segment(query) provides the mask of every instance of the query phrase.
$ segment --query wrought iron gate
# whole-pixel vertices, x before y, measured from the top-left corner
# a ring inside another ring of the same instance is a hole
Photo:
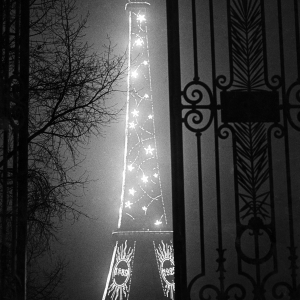
[[[171,134],[173,211],[176,299],[287,299],[300,299],[298,260],[300,239],[300,154],[300,48],[298,0],[223,0],[181,1],[167,0],[167,8]]]

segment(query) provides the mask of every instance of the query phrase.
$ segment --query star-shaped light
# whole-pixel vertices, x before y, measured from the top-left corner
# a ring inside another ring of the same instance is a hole
[[[149,114],[151,115],[148,115],[148,119],[153,119],[153,115]]]
[[[156,173],[153,175],[156,179],[158,176],[158,174]]]
[[[134,117],[137,117],[139,114],[139,110],[138,112],[135,108],[131,113],[132,113]]]
[[[146,94],[144,94],[144,98],[147,99],[149,98],[149,96],[146,92]]]
[[[143,63],[144,65],[148,65],[148,61],[144,60]]]
[[[129,201],[128,201],[126,202],[125,203],[125,208],[131,208],[131,205],[134,204]]]
[[[148,176],[147,176],[144,174],[141,179],[142,179],[143,182],[146,183],[148,182]]]
[[[138,21],[142,22],[146,20],[145,15],[139,15],[141,14],[137,15],[137,21]]]
[[[136,70],[132,72],[132,76],[133,78],[137,78],[138,74]]]
[[[156,150],[149,145],[147,148],[143,148],[146,150],[146,154],[151,154],[152,155],[154,150]]]
[[[132,164],[131,164],[129,165],[128,166],[128,170],[131,171],[135,168],[132,166]]]
[[[163,223],[159,220],[155,220],[157,221],[153,224],[157,225],[157,226],[162,224]]]
[[[130,190],[129,188],[129,194],[135,196],[133,195],[137,192],[133,189],[135,188],[131,188]]]
[[[130,122],[129,124],[129,128],[134,129],[136,125],[134,122]]]
[[[138,46],[142,46],[144,42],[142,38],[138,38],[135,42],[136,45]]]

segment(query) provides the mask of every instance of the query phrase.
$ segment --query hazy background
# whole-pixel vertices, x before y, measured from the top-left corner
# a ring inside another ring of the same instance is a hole
[[[98,180],[89,185],[84,194],[77,201],[83,212],[88,214],[91,218],[82,218],[74,224],[66,223],[61,236],[64,245],[57,246],[57,250],[66,255],[70,262],[66,279],[66,294],[73,300],[98,300],[102,298],[113,251],[113,242],[111,234],[117,227],[117,221],[121,192],[125,131],[125,111],[124,109],[119,121],[104,129],[104,136],[93,138],[86,153],[86,159],[79,172],[88,171],[90,178]],[[148,15],[148,29],[156,134],[163,193],[168,219],[170,219],[171,207],[169,126],[168,105],[167,50],[165,0],[150,0],[151,5]],[[89,11],[88,28],[86,38],[96,51],[101,52],[101,47],[106,41],[107,34],[111,38],[112,44],[116,44],[116,53],[123,53],[128,47],[128,15],[124,9],[126,0],[77,0],[81,14],[85,15]],[[202,136],[203,185],[205,204],[205,224],[207,259],[208,281],[217,276],[216,207],[214,164],[214,138],[211,126]],[[235,223],[232,157],[232,140],[228,139],[220,141],[221,157],[221,173],[223,221],[223,231],[225,243],[228,250],[226,258],[227,276],[235,272],[236,262],[234,245],[235,233]],[[187,229],[187,241],[195,241],[195,232],[199,231],[199,215],[195,207],[198,207],[197,168],[195,161],[190,160],[196,156],[195,135],[184,128],[184,137],[185,175]],[[210,41],[208,5],[209,1],[199,1],[197,25],[198,25],[199,71],[202,80],[211,85]],[[180,11],[182,71],[182,89],[193,77],[190,1],[180,0]],[[215,2],[216,45],[217,73],[228,76],[228,58],[226,12],[226,0]],[[277,15],[275,0],[265,0],[268,11],[266,22],[268,34],[267,41],[269,49],[269,70],[271,75],[279,73],[277,30],[273,23]],[[284,159],[280,155],[274,158],[275,163],[274,170],[278,178],[276,188],[276,199],[278,207],[277,224],[280,230],[279,237],[283,239],[288,229],[282,225],[281,218],[287,215],[286,198],[283,178],[281,174],[284,167]],[[292,141],[291,154],[293,167],[292,174],[295,184],[295,199],[299,199],[299,144],[299,138]],[[190,276],[197,274],[200,268],[200,260],[194,259],[199,253],[199,245],[197,240],[188,250],[187,268],[192,270]],[[284,39],[287,56],[295,56],[295,48],[291,47],[293,34],[288,26]],[[125,107],[126,95],[126,81],[123,86],[124,92],[114,95],[112,101],[120,108]],[[288,255],[286,248],[286,241],[282,241],[283,253],[280,267],[284,266],[288,274]],[[291,64],[286,67],[290,85],[295,79],[295,66]],[[289,21],[288,6],[284,4],[285,22]],[[274,147],[282,150],[282,139]],[[300,200],[295,207],[295,216],[299,211]],[[298,230],[297,237],[299,242],[300,235]]]
[[[56,247],[59,252],[66,255],[70,262],[66,278],[66,293],[69,299],[78,300],[84,299],[95,300],[102,299],[113,251],[113,241],[111,233],[117,229],[117,221],[121,192],[125,133],[125,109],[120,116],[119,122],[114,123],[104,129],[104,135],[93,138],[86,152],[86,159],[78,173],[87,170],[90,179],[96,179],[95,182],[90,183],[84,194],[77,199],[77,203],[83,212],[89,215],[91,219],[83,217],[76,223],[66,223],[60,236],[63,244]],[[147,22],[148,26],[148,31],[154,107],[157,144],[164,200],[166,206],[168,220],[171,216],[170,179],[168,104],[167,58],[165,5],[164,1],[152,0]],[[113,45],[116,45],[115,53],[123,53],[128,48],[128,14],[125,10],[126,1],[90,0],[76,0],[80,9],[80,14],[84,15],[89,11],[88,26],[86,40],[91,43],[96,51],[102,52],[101,46],[107,42],[106,37],[109,36]],[[123,92],[112,96],[113,103],[119,108],[125,108],[126,96],[126,81],[122,85]]]

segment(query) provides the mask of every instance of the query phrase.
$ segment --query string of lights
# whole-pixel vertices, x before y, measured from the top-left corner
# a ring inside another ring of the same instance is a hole
[[[129,52],[128,85],[126,115],[124,161],[121,203],[119,213],[118,230],[114,233],[117,239],[104,294],[102,300],[126,300],[130,298],[141,299],[141,286],[150,284],[147,294],[153,300],[159,294],[173,300],[175,295],[174,272],[174,262],[173,247],[169,231],[164,231],[167,221],[163,199],[158,160],[155,128],[154,121],[153,96],[152,91],[147,28],[146,7],[151,4],[144,2],[130,2],[125,6],[129,13]],[[158,279],[154,282],[152,276],[154,269]],[[160,277],[161,286],[157,285]],[[157,263],[157,271],[155,267],[155,259]],[[143,250],[147,249],[147,255]]]
[[[155,134],[153,102],[152,94],[150,65],[145,8],[129,12],[130,28],[129,59],[128,89],[127,102],[126,130],[125,151],[122,189],[118,228],[134,230],[134,229],[153,230],[162,229],[167,223],[162,192]]]

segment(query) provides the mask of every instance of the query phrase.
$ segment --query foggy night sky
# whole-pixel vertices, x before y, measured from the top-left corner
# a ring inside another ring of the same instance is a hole
[[[66,222],[60,235],[63,245],[55,246],[58,253],[62,253],[70,262],[68,267],[65,285],[67,298],[75,300],[87,299],[91,300],[102,299],[113,251],[112,231],[117,229],[118,212],[120,204],[123,164],[125,129],[125,108],[118,121],[103,129],[104,137],[93,137],[88,147],[85,160],[79,173],[87,170],[90,179],[96,179],[95,182],[90,183],[84,194],[77,199],[77,204],[82,206],[81,210],[89,215],[91,219],[82,217],[74,224]],[[164,201],[167,209],[167,215],[169,222],[171,215],[170,182],[168,105],[167,57],[165,7],[164,1],[152,0],[147,23],[149,44],[156,133]],[[101,52],[102,45],[106,43],[107,34],[111,39],[112,45],[117,44],[116,54],[124,52],[128,45],[128,15],[124,8],[127,1],[87,0],[77,0],[80,13],[84,16],[89,10],[88,26],[86,40],[93,45],[95,50]],[[124,107],[126,99],[126,79],[123,86],[124,92],[113,95],[112,100],[119,108]]]
[[[120,204],[124,151],[125,127],[125,109],[117,122],[104,129],[104,137],[100,136],[92,139],[86,153],[86,159],[78,173],[87,171],[90,178],[98,180],[90,184],[83,195],[77,199],[77,204],[82,206],[81,210],[92,218],[81,217],[79,221],[74,224],[66,223],[60,236],[63,244],[56,246],[57,250],[67,257],[70,261],[66,278],[66,296],[73,300],[102,300],[114,246],[111,232],[117,229],[118,212]],[[150,61],[157,143],[163,194],[168,220],[171,216],[170,156],[169,139],[167,60],[167,47],[165,1],[159,0],[149,0],[151,4],[147,20],[150,56]],[[82,16],[90,11],[86,40],[93,45],[95,50],[101,52],[101,46],[106,43],[106,38],[108,34],[113,44],[117,44],[116,53],[123,53],[128,47],[128,15],[124,8],[127,0],[76,0]],[[213,214],[215,194],[212,184],[214,168],[212,149],[212,138],[208,137],[202,148],[204,183],[204,197],[207,201],[207,222],[204,226],[209,234],[215,231],[216,226]],[[185,29],[186,34],[181,34],[181,57],[186,58],[181,66],[182,76],[182,87],[191,80],[193,65],[187,57],[192,58],[191,31],[190,9],[187,5],[190,1],[183,0],[179,1],[180,9],[180,26]],[[206,58],[210,58],[209,33],[206,26],[209,22],[209,16],[205,7],[209,1],[203,1],[202,6],[198,11],[199,45],[199,67],[201,78],[204,82],[211,83],[211,67]],[[220,2],[216,1],[218,5],[215,10],[215,21],[219,21],[221,25],[216,29],[216,33],[219,37],[216,42],[216,54],[218,70],[218,74],[226,74],[227,66],[227,41],[227,25],[222,26],[226,9],[226,1]],[[193,201],[197,201],[197,182],[195,166],[192,164],[185,166],[185,174],[191,175],[185,183],[186,198],[193,199],[189,204],[191,210],[187,212],[187,226],[191,226],[187,232],[187,239],[192,239],[195,233],[194,228],[198,223],[198,215],[193,210],[194,205]],[[230,180],[232,172],[231,155],[232,143],[228,140],[221,145],[224,150],[221,159],[225,185],[224,203],[230,203],[232,194],[232,184]],[[233,214],[228,210],[227,219],[224,217],[224,233],[227,239],[232,240],[234,233],[234,227]],[[123,86],[124,92],[113,95],[112,101],[119,107],[124,107],[126,99],[126,79]],[[267,20],[267,30],[273,34],[271,18],[276,18],[276,7],[268,5],[275,10],[269,14],[271,20]],[[188,146],[185,153],[185,157],[196,157],[189,140],[184,140]],[[270,74],[275,74],[279,71],[276,65],[269,61]],[[188,268],[198,266],[194,258],[187,261]],[[288,40],[292,35],[286,34],[285,39],[285,45],[293,44]],[[277,42],[272,34],[267,37],[270,43]],[[209,249],[215,249],[217,245],[212,245],[207,240]],[[276,63],[276,50],[271,56]],[[290,71],[290,77],[294,78],[294,74]],[[281,164],[279,160],[278,165],[279,173]],[[215,273],[215,264],[211,269]],[[288,49],[294,56],[293,49]]]

